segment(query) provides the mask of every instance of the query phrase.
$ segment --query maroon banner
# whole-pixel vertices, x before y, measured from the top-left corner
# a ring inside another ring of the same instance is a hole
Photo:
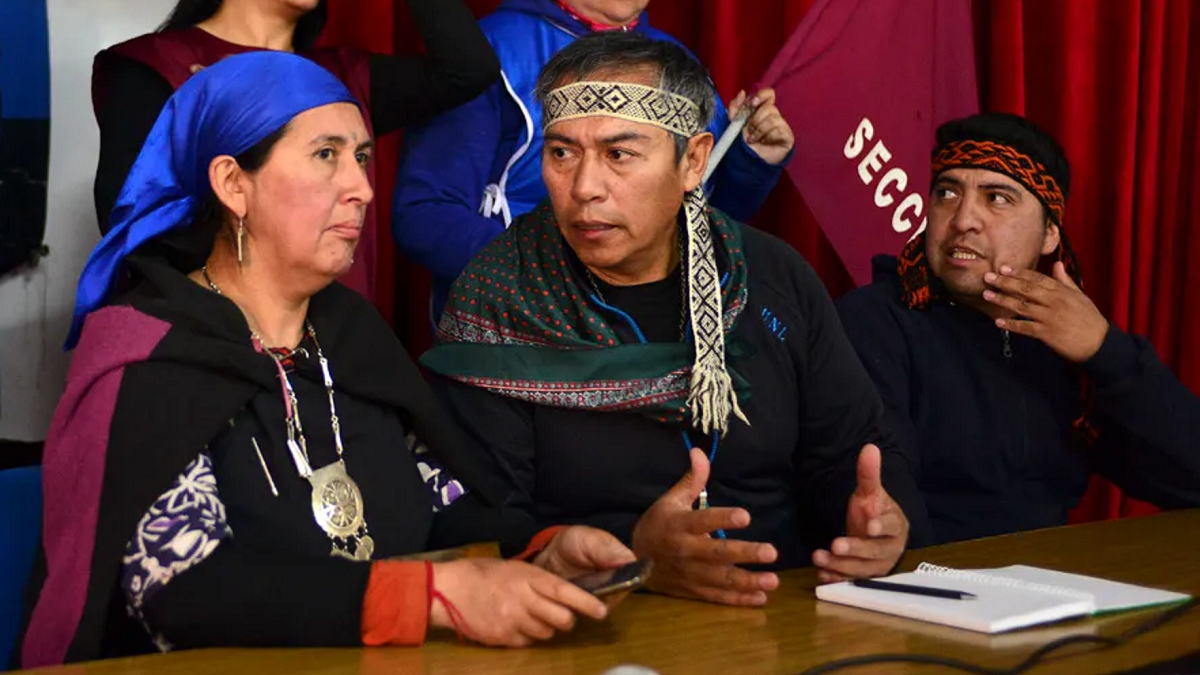
[[[796,150],[787,172],[858,285],[870,282],[870,257],[880,253],[898,254],[905,243],[925,227],[934,133],[939,123],[978,111],[970,0],[819,0],[810,10],[761,80],[761,85],[776,88],[778,106],[796,134]]]

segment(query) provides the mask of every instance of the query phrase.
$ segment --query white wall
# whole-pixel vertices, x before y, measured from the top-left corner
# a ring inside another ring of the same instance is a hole
[[[97,51],[154,28],[174,6],[173,0],[47,0],[50,45],[51,99],[51,128],[46,241],[51,253],[37,268],[0,280],[0,438],[25,441],[43,440],[65,378],[69,357],[61,348],[74,303],[75,285],[88,254],[99,238],[92,197],[92,186],[98,153],[98,134],[91,106],[90,81],[92,58]]]

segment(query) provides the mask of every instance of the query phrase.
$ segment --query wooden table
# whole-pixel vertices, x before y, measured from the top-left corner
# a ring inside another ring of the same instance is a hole
[[[437,635],[422,648],[270,650],[205,650],[91,663],[37,671],[62,675],[207,675],[212,673],[377,674],[598,674],[618,664],[640,663],[667,675],[790,674],[841,657],[887,652],[937,654],[995,667],[1010,667],[1043,643],[1074,632],[1114,635],[1162,610],[1151,610],[1077,621],[995,637],[817,602],[812,593],[816,578],[811,569],[784,573],[782,586],[765,609],[729,608],[644,594],[631,597],[604,623],[581,624],[573,633],[532,649],[503,650],[457,645],[450,636]],[[909,552],[905,567],[911,568],[921,561],[956,567],[994,567],[1021,563],[1098,576],[1200,595],[1200,509],[1139,518],[1038,531]],[[1068,656],[1057,656],[1035,669],[1034,673],[1107,673],[1182,655],[1200,649],[1200,608],[1124,646],[1111,649],[1077,648]],[[907,665],[873,666],[838,672],[867,673],[950,673],[944,668]]]

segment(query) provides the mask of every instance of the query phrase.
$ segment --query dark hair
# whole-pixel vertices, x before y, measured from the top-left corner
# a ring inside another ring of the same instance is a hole
[[[189,272],[200,267],[211,253],[216,237],[230,234],[227,228],[229,212],[217,197],[209,185],[197,208],[191,223],[153,240],[153,252],[165,258],[174,268]],[[237,155],[235,159],[242,170],[249,173],[255,173],[265,165],[274,147],[289,129],[290,122],[264,138],[249,149]]]
[[[169,16],[158,29],[159,32],[170,30],[190,28],[212,17],[219,9],[224,0],[179,0]],[[298,53],[310,51],[315,45],[327,21],[327,0],[320,0],[316,7],[302,16],[296,25],[293,37],[293,50]]]
[[[570,81],[584,80],[598,73],[650,67],[659,74],[659,88],[691,100],[699,106],[701,127],[706,128],[712,123],[716,107],[716,94],[714,85],[706,69],[682,47],[672,42],[651,39],[639,33],[618,31],[596,31],[579,38],[553,56],[540,73],[535,92],[538,102],[544,106],[546,97],[555,88]],[[673,132],[677,161],[682,158],[687,148],[688,139]]]
[[[943,123],[936,131],[936,151],[948,144],[965,140],[988,140],[1010,146],[1027,155],[1044,166],[1048,174],[1055,179],[1062,191],[1065,200],[1070,194],[1070,169],[1069,162],[1060,144],[1050,135],[1022,116],[1009,113],[987,112]]]

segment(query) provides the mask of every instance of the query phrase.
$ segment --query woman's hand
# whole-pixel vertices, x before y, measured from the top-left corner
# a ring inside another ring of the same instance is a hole
[[[523,647],[572,629],[577,613],[598,620],[607,616],[607,608],[603,602],[570,582],[546,570],[524,562],[489,559],[465,559],[447,563],[434,564],[433,591],[439,592],[457,611],[458,627],[466,637],[489,646]],[[434,627],[453,628],[450,610],[435,597],[430,611],[429,624]]]

